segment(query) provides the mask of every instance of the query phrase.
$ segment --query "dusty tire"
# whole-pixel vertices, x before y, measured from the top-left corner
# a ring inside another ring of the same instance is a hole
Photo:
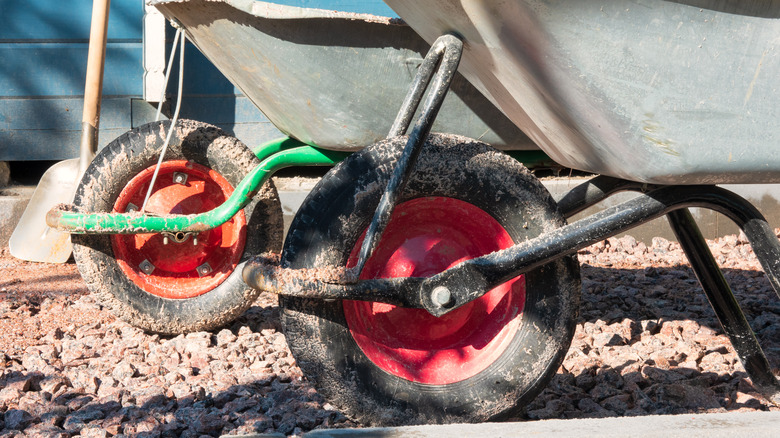
[[[504,418],[517,412],[543,388],[562,362],[573,335],[580,295],[579,268],[575,257],[565,257],[491,291],[472,306],[455,310],[440,320],[418,309],[400,309],[376,303],[307,300],[284,297],[279,301],[283,309],[282,321],[289,346],[300,367],[321,393],[351,417],[366,424],[386,425],[457,422],[481,422]],[[564,223],[547,191],[522,165],[486,145],[460,137],[430,135],[381,244],[364,271],[364,276],[430,276],[465,258],[478,256],[557,228]],[[283,250],[283,263],[294,268],[354,265],[358,247],[404,142],[393,138],[354,154],[327,174],[313,190],[294,219]]]
[[[270,181],[262,187],[249,205],[226,224],[180,243],[164,242],[162,235],[73,235],[74,255],[79,271],[93,295],[121,319],[149,331],[170,334],[211,329],[232,321],[251,305],[259,293],[242,282],[241,272],[245,261],[252,255],[268,251],[276,251],[281,247],[282,213],[276,189]],[[209,210],[220,204],[259,161],[245,145],[216,127],[195,121],[179,120],[170,143],[147,210],[154,213],[190,214]],[[75,196],[74,204],[81,211],[129,211],[131,204],[140,207],[170,124],[166,121],[147,124],[126,133],[101,150],[85,173]],[[174,184],[175,171],[189,176],[184,184]],[[145,260],[156,268],[150,273],[144,272],[141,265]]]

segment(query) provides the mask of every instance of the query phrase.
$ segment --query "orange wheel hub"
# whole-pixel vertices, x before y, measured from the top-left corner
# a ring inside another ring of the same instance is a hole
[[[230,220],[216,228],[195,234],[178,233],[160,234],[111,235],[111,241],[115,256],[120,267],[130,280],[143,290],[151,294],[165,298],[184,299],[201,295],[217,287],[234,271],[242,256],[246,240],[246,220],[244,212],[240,211]],[[201,213],[214,209],[225,201],[233,192],[233,186],[219,173],[206,167],[189,161],[177,160],[162,163],[155,185],[145,209],[147,213],[160,215]],[[144,201],[155,167],[151,166],[138,174],[124,188],[115,203],[113,211],[123,213],[140,209]]]

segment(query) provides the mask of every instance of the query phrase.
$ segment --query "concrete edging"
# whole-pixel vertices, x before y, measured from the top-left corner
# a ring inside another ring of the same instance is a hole
[[[317,430],[304,434],[306,438],[372,437],[393,438],[409,437],[422,438],[444,438],[478,436],[491,437],[515,437],[558,438],[564,436],[574,436],[581,438],[638,437],[688,438],[695,437],[720,438],[746,436],[753,438],[767,438],[780,436],[780,410],[771,412],[738,412],[707,414],[690,414],[659,416],[625,417],[594,419],[549,420],[522,422],[444,425],[440,426],[416,426],[392,428],[343,429]]]

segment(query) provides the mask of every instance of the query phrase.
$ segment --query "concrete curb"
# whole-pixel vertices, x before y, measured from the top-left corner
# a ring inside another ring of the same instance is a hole
[[[407,437],[424,438],[483,437],[518,437],[555,438],[573,436],[583,438],[638,437],[688,438],[695,437],[720,438],[748,437],[753,438],[767,438],[780,436],[780,410],[771,412],[739,412],[708,414],[691,414],[660,416],[628,417],[596,419],[551,420],[503,423],[463,424],[428,426],[416,426],[392,428],[340,429],[317,430],[304,434],[304,438],[342,438],[353,437],[376,438],[396,438]],[[279,434],[258,434],[254,435],[238,435],[244,438],[267,438],[284,436]]]

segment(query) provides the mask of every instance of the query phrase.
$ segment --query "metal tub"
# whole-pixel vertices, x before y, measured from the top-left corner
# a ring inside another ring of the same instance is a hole
[[[280,130],[306,143],[334,150],[356,150],[384,138],[393,122],[418,66],[428,49],[428,44],[400,20],[377,16],[280,5],[266,2],[246,0],[158,0],[152,2],[167,18],[174,18],[182,24],[188,37],[217,68],[254,103]],[[459,134],[485,141],[500,149],[518,150],[539,149],[490,102],[461,76],[456,79],[433,130]]]
[[[737,0],[642,0],[638,1],[554,0],[493,1],[489,0],[385,0],[388,5],[429,42],[444,33],[455,32],[464,38],[465,48],[460,71],[554,160],[567,167],[643,182],[661,184],[780,183],[780,91],[776,82],[780,74],[780,2]]]

